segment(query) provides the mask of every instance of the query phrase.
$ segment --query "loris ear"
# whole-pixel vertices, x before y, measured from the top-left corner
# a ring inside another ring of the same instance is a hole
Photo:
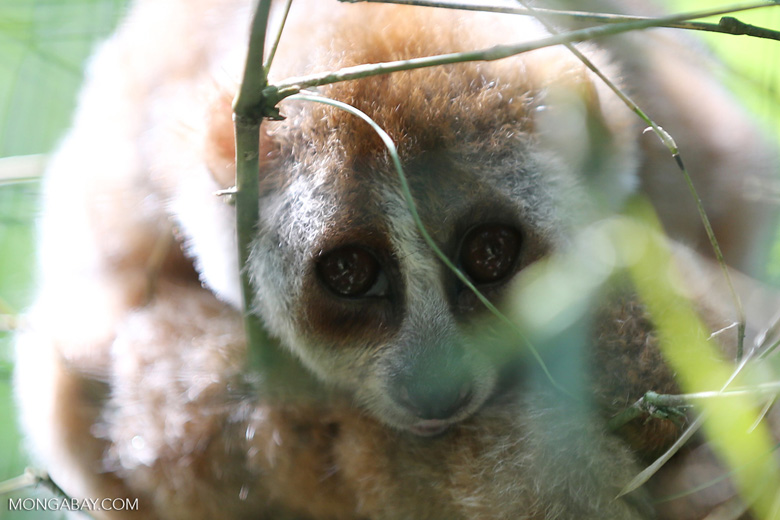
[[[235,185],[236,181],[235,133],[234,128],[232,103],[233,95],[224,91],[219,91],[211,102],[207,115],[204,149],[204,161],[213,178],[222,189],[226,189]],[[262,125],[261,129],[260,142],[260,159],[261,165],[276,157],[277,151],[272,139]]]

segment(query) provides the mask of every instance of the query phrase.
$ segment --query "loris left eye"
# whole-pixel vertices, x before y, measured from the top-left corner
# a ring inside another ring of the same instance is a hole
[[[329,252],[322,256],[317,263],[317,272],[322,282],[332,291],[338,295],[346,297],[385,296],[387,292],[387,279],[379,262],[373,254],[361,246],[353,245],[347,245]]]
[[[502,281],[513,273],[520,253],[522,239],[518,230],[511,226],[500,224],[484,224],[473,228],[467,232],[461,245],[459,258],[461,269],[477,284],[488,284]]]

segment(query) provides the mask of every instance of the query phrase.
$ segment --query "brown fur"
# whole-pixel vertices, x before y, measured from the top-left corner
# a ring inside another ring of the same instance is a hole
[[[282,397],[260,393],[262,375],[248,369],[241,313],[220,300],[194,276],[204,259],[189,260],[187,231],[171,224],[172,204],[192,186],[229,187],[235,168],[230,104],[237,74],[249,10],[240,0],[140,0],[119,32],[97,57],[75,128],[52,167],[44,229],[44,283],[31,314],[31,328],[19,335],[19,389],[31,442],[59,485],[76,497],[139,497],[145,518],[487,519],[652,518],[647,492],[614,499],[642,462],[662,452],[680,433],[673,423],[639,418],[615,434],[606,431],[605,421],[649,390],[674,394],[678,386],[659,352],[651,323],[632,291],[618,288],[604,296],[581,358],[590,371],[576,391],[593,398],[584,406],[551,390],[531,361],[521,363],[520,376],[477,412],[434,439],[387,427],[342,389],[320,383],[298,366],[303,391]],[[585,159],[594,170],[619,150],[630,149],[638,127],[630,114],[564,49],[556,48],[505,61],[439,67],[329,86],[323,92],[368,112],[395,139],[411,175],[414,195],[431,193],[420,213],[436,242],[453,255],[466,226],[442,215],[467,214],[508,223],[542,218],[542,203],[532,199],[517,216],[505,191],[477,181],[525,142],[550,139],[533,115],[560,96],[571,96],[584,106],[590,130],[606,137]],[[337,245],[364,242],[388,252],[393,233],[367,193],[396,182],[381,143],[364,122],[329,107],[286,102],[280,107],[288,120],[263,124],[261,196],[280,191],[300,178],[325,177],[348,209],[323,221],[317,244],[302,259],[308,262]],[[338,8],[325,30],[300,21],[280,48],[271,80],[351,65],[484,47],[507,36],[469,30],[469,15],[387,6],[339,6],[309,1],[310,16]],[[399,332],[405,304],[370,307],[359,300],[346,311],[309,278],[304,279],[305,306],[288,310],[301,334],[337,347],[338,355],[371,359],[376,353],[352,346],[362,340],[378,352]],[[558,229],[523,227],[524,251],[516,266],[519,271],[555,249]],[[458,325],[471,323],[482,305],[466,291],[449,303]],[[744,246],[746,223],[717,222],[734,259]],[[675,84],[662,86],[672,108],[689,107],[688,98]],[[689,140],[703,165],[714,143]],[[674,119],[684,136],[696,135],[694,117]],[[650,144],[641,158],[645,171],[660,161]],[[501,302],[507,291],[498,286],[485,291],[490,300]],[[430,282],[452,287],[451,273]],[[607,55],[594,51],[595,58],[612,71]],[[680,217],[671,209],[665,214],[672,223]],[[713,205],[726,190],[706,198]],[[228,243],[230,230],[216,230]]]

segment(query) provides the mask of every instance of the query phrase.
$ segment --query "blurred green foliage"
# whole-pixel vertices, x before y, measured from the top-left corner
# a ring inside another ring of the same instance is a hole
[[[95,43],[109,34],[125,8],[126,0],[1,0],[0,5],[0,157],[47,153],[54,147],[69,122],[82,76],[84,63]],[[0,184],[0,315],[18,312],[29,303],[34,271],[34,227],[39,187],[37,182]],[[10,332],[0,330],[0,481],[20,474],[27,463],[16,427],[11,384],[12,353]],[[0,505],[0,516],[5,516],[7,501],[4,496]],[[9,516],[31,518],[30,512]]]
[[[699,34],[720,58],[724,65],[721,74],[723,81],[734,90],[747,107],[755,113],[758,119],[774,132],[776,137],[780,136],[780,65],[780,43],[775,40],[761,39],[744,36],[736,36],[714,33],[701,33]],[[757,10],[734,13],[732,16],[745,23],[780,31],[780,9],[774,7]],[[710,0],[665,0],[669,8],[679,12],[710,9],[719,4]],[[719,18],[701,20],[717,23]]]

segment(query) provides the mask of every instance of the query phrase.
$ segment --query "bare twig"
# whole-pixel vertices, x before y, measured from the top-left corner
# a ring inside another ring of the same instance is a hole
[[[658,394],[652,391],[648,391],[644,396],[637,400],[634,404],[623,410],[611,419],[608,423],[608,428],[612,431],[618,430],[625,425],[635,419],[646,415],[657,416],[657,411],[661,409],[671,409],[689,406],[689,404],[683,395]]]
[[[702,414],[690,425],[670,448],[666,452],[633,478],[619,493],[618,497],[623,496],[639,488],[644,484],[680,450],[701,427],[706,419],[705,414]]]
[[[262,66],[263,62],[265,40],[271,4],[271,0],[260,0],[252,22],[249,44],[244,72],[239,93],[234,102],[233,107],[237,117],[251,118],[259,122],[265,114],[257,110],[264,106],[264,99],[263,90],[267,85],[267,77]]]
[[[249,257],[251,244],[259,218],[258,196],[259,188],[259,146],[261,121],[266,114],[266,106],[263,91],[267,85],[267,77],[263,66],[264,44],[271,0],[260,0],[253,20],[247,57],[244,74],[239,93],[234,102],[236,146],[236,189],[235,196],[237,219],[237,231],[238,253],[244,309],[249,361],[252,366],[258,367],[263,366],[264,360],[267,356],[268,340],[266,332],[253,312],[253,293],[249,274],[246,267]]]
[[[440,0],[339,0],[346,3],[391,3],[395,4],[477,11],[523,15],[541,15],[548,18],[567,19],[573,22],[583,23],[618,23],[641,20],[652,20],[648,17],[606,13],[596,13],[577,11],[519,7],[482,3],[474,3]],[[682,21],[666,23],[657,27],[673,28],[711,32],[733,35],[745,35],[760,38],[780,40],[780,32],[744,23],[732,17],[723,17],[718,24],[703,22]],[[752,4],[744,7],[735,6],[730,12],[736,12],[753,8]],[[777,3],[766,3],[765,7],[777,6]]]
[[[39,481],[37,477],[28,469],[25,473],[19,476],[0,482],[0,496],[18,492],[29,487],[36,485]]]
[[[274,40],[263,67],[264,73],[267,77],[278,47],[281,37],[290,9],[293,0],[287,0],[284,9],[283,15],[276,34]]]
[[[632,420],[645,414],[653,414],[656,409],[671,409],[689,406],[694,402],[699,401],[749,396],[762,396],[774,399],[780,392],[780,381],[776,381],[747,387],[740,387],[729,390],[700,392],[684,394],[659,394],[649,390],[643,397],[611,419],[608,426],[612,430],[616,430]]]
[[[412,59],[348,67],[335,71],[288,79],[268,87],[265,92],[267,106],[275,106],[279,101],[304,89],[350,80],[402,71],[434,66],[475,61],[494,61],[537,49],[556,45],[581,41],[642,29],[661,26],[665,24],[709,16],[715,16],[732,12],[736,9],[744,10],[765,7],[773,4],[760,3],[671,15],[663,17],[610,24],[571,31],[529,42],[495,46],[490,48],[467,52],[445,54]],[[668,133],[664,138],[665,144],[676,151],[676,146]]]
[[[28,488],[33,487],[41,486],[57,497],[70,501],[73,499],[54,482],[46,472],[33,468],[28,467],[22,475],[2,482],[0,482],[0,496],[16,493]],[[79,509],[69,509],[69,511],[79,513],[87,519],[92,517],[84,511]]]
[[[268,81],[263,63],[265,34],[272,0],[261,0],[254,15],[244,76],[239,92],[234,102],[236,151],[236,188],[230,191],[235,203],[239,262],[249,365],[257,370],[262,377],[254,382],[263,385],[263,394],[266,399],[281,395],[291,397],[294,391],[295,396],[316,397],[323,394],[313,379],[290,354],[280,348],[269,336],[259,318],[254,312],[254,294],[249,271],[247,267],[252,243],[256,234],[259,218],[260,133],[262,119],[279,117],[274,104],[269,103],[264,93]]]
[[[746,319],[743,306],[740,298],[735,288],[723,255],[704,207],[703,203],[694,186],[691,178],[678,153],[675,156],[679,168],[683,174],[685,181],[694,200],[701,220],[704,226],[706,234],[715,254],[717,262],[721,268],[734,304],[737,315],[738,328],[737,337],[738,338],[736,360],[740,363],[744,354],[744,342],[746,327]]]
[[[714,31],[734,35],[744,35],[759,38],[780,40],[780,31],[777,31],[745,23],[733,17],[722,17],[717,27],[722,31]],[[780,5],[775,2],[775,6]]]

